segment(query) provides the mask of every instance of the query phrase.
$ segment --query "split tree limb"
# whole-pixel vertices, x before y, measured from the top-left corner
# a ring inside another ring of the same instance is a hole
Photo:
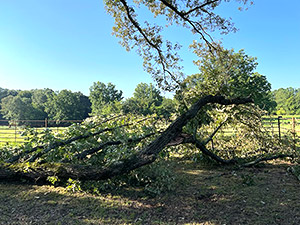
[[[294,158],[294,156],[290,154],[281,154],[277,155],[264,157],[259,158],[253,161],[249,162],[246,163],[241,165],[243,167],[250,167],[255,165],[259,163],[264,161],[268,161],[276,159],[293,158]]]

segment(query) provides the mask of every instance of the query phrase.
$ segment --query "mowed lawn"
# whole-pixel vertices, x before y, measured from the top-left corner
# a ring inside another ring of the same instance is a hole
[[[23,142],[24,140],[24,139],[21,135],[21,134],[23,130],[21,127],[10,126],[0,126],[0,144],[7,143],[14,143]]]
[[[300,184],[298,179],[286,169],[291,165],[283,161],[278,161],[252,168],[239,169],[234,167],[203,166],[199,163],[188,161],[172,161],[174,172],[177,176],[175,188],[171,193],[164,193],[155,197],[149,197],[141,189],[125,187],[109,192],[104,192],[99,195],[94,195],[82,192],[78,193],[72,193],[61,187],[55,187],[46,185],[40,186],[33,184],[0,182],[0,224],[14,224],[18,225],[33,224],[162,224],[213,224],[217,225],[226,224],[254,224],[261,225],[280,224],[285,225],[300,224]]]

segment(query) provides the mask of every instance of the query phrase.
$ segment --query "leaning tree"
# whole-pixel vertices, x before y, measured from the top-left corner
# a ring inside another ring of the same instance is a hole
[[[253,117],[259,113],[254,103],[264,106],[266,101],[258,101],[263,98],[268,98],[269,86],[263,76],[254,73],[255,62],[244,54],[237,55],[230,51],[224,50],[221,45],[213,40],[210,33],[219,30],[224,34],[237,30],[231,20],[225,19],[215,12],[218,6],[231,2],[239,2],[244,7],[253,3],[246,0],[205,0],[201,1],[195,0],[157,0],[149,1],[105,0],[106,11],[115,19],[113,34],[121,39],[120,43],[128,50],[135,49],[144,60],[143,64],[146,71],[151,74],[159,87],[166,91],[175,91],[179,106],[177,117],[172,121],[165,121],[155,116],[141,117],[135,117],[131,115],[113,115],[101,118],[95,117],[87,120],[79,125],[73,124],[64,133],[54,134],[47,130],[39,134],[35,130],[27,129],[24,135],[29,139],[23,146],[16,148],[4,147],[0,153],[0,179],[18,179],[22,178],[38,181],[44,181],[52,177],[56,177],[60,179],[102,180],[126,173],[155,161],[166,147],[182,145],[192,145],[201,152],[221,164],[229,164],[240,163],[237,158],[227,158],[208,148],[208,144],[222,127],[230,122],[238,121],[243,125],[257,130],[259,119],[258,115],[251,124],[244,121],[246,116]],[[182,71],[181,59],[178,53],[181,46],[177,43],[173,43],[170,38],[164,36],[164,28],[174,25],[189,29],[199,40],[190,46],[197,55],[205,60],[196,62],[200,67],[200,75],[185,77]],[[291,154],[278,154],[254,159],[241,165],[247,166],[252,165],[264,160],[292,156]],[[153,15],[142,24],[140,16]],[[255,138],[261,140],[266,137],[255,132]],[[204,129],[212,132],[205,136],[200,131]],[[269,142],[262,147],[267,148],[275,147]],[[216,124],[209,129],[205,129],[206,124]],[[251,90],[246,89],[251,82]],[[256,90],[256,85],[262,89]],[[281,147],[279,141],[276,147]]]

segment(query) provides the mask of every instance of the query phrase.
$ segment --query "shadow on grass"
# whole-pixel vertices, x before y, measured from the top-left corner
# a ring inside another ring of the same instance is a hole
[[[45,185],[40,186],[16,183],[0,183],[0,224],[300,224],[300,203],[299,198],[300,194],[299,183],[291,174],[286,171],[286,165],[280,164],[273,165],[269,164],[264,167],[241,169],[214,167],[204,167],[191,163],[181,163],[176,171],[179,178],[175,191],[152,198],[147,197],[141,190],[132,188],[125,188],[109,193],[103,193],[99,196],[83,193],[69,193],[63,188],[57,188]]]

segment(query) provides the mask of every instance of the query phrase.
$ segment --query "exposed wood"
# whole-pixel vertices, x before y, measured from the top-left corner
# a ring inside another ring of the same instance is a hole
[[[202,153],[208,156],[212,159],[219,163],[227,165],[231,164],[235,164],[236,162],[236,160],[235,159],[227,160],[224,159],[215,154],[207,149],[203,143],[198,140],[194,138],[191,143],[195,144],[196,147],[200,150],[201,150]]]
[[[264,161],[268,161],[276,159],[293,158],[294,158],[294,156],[290,154],[281,154],[277,155],[270,156],[258,158],[257,159],[246,163],[241,165],[243,167],[250,167],[255,165],[259,163]]]

